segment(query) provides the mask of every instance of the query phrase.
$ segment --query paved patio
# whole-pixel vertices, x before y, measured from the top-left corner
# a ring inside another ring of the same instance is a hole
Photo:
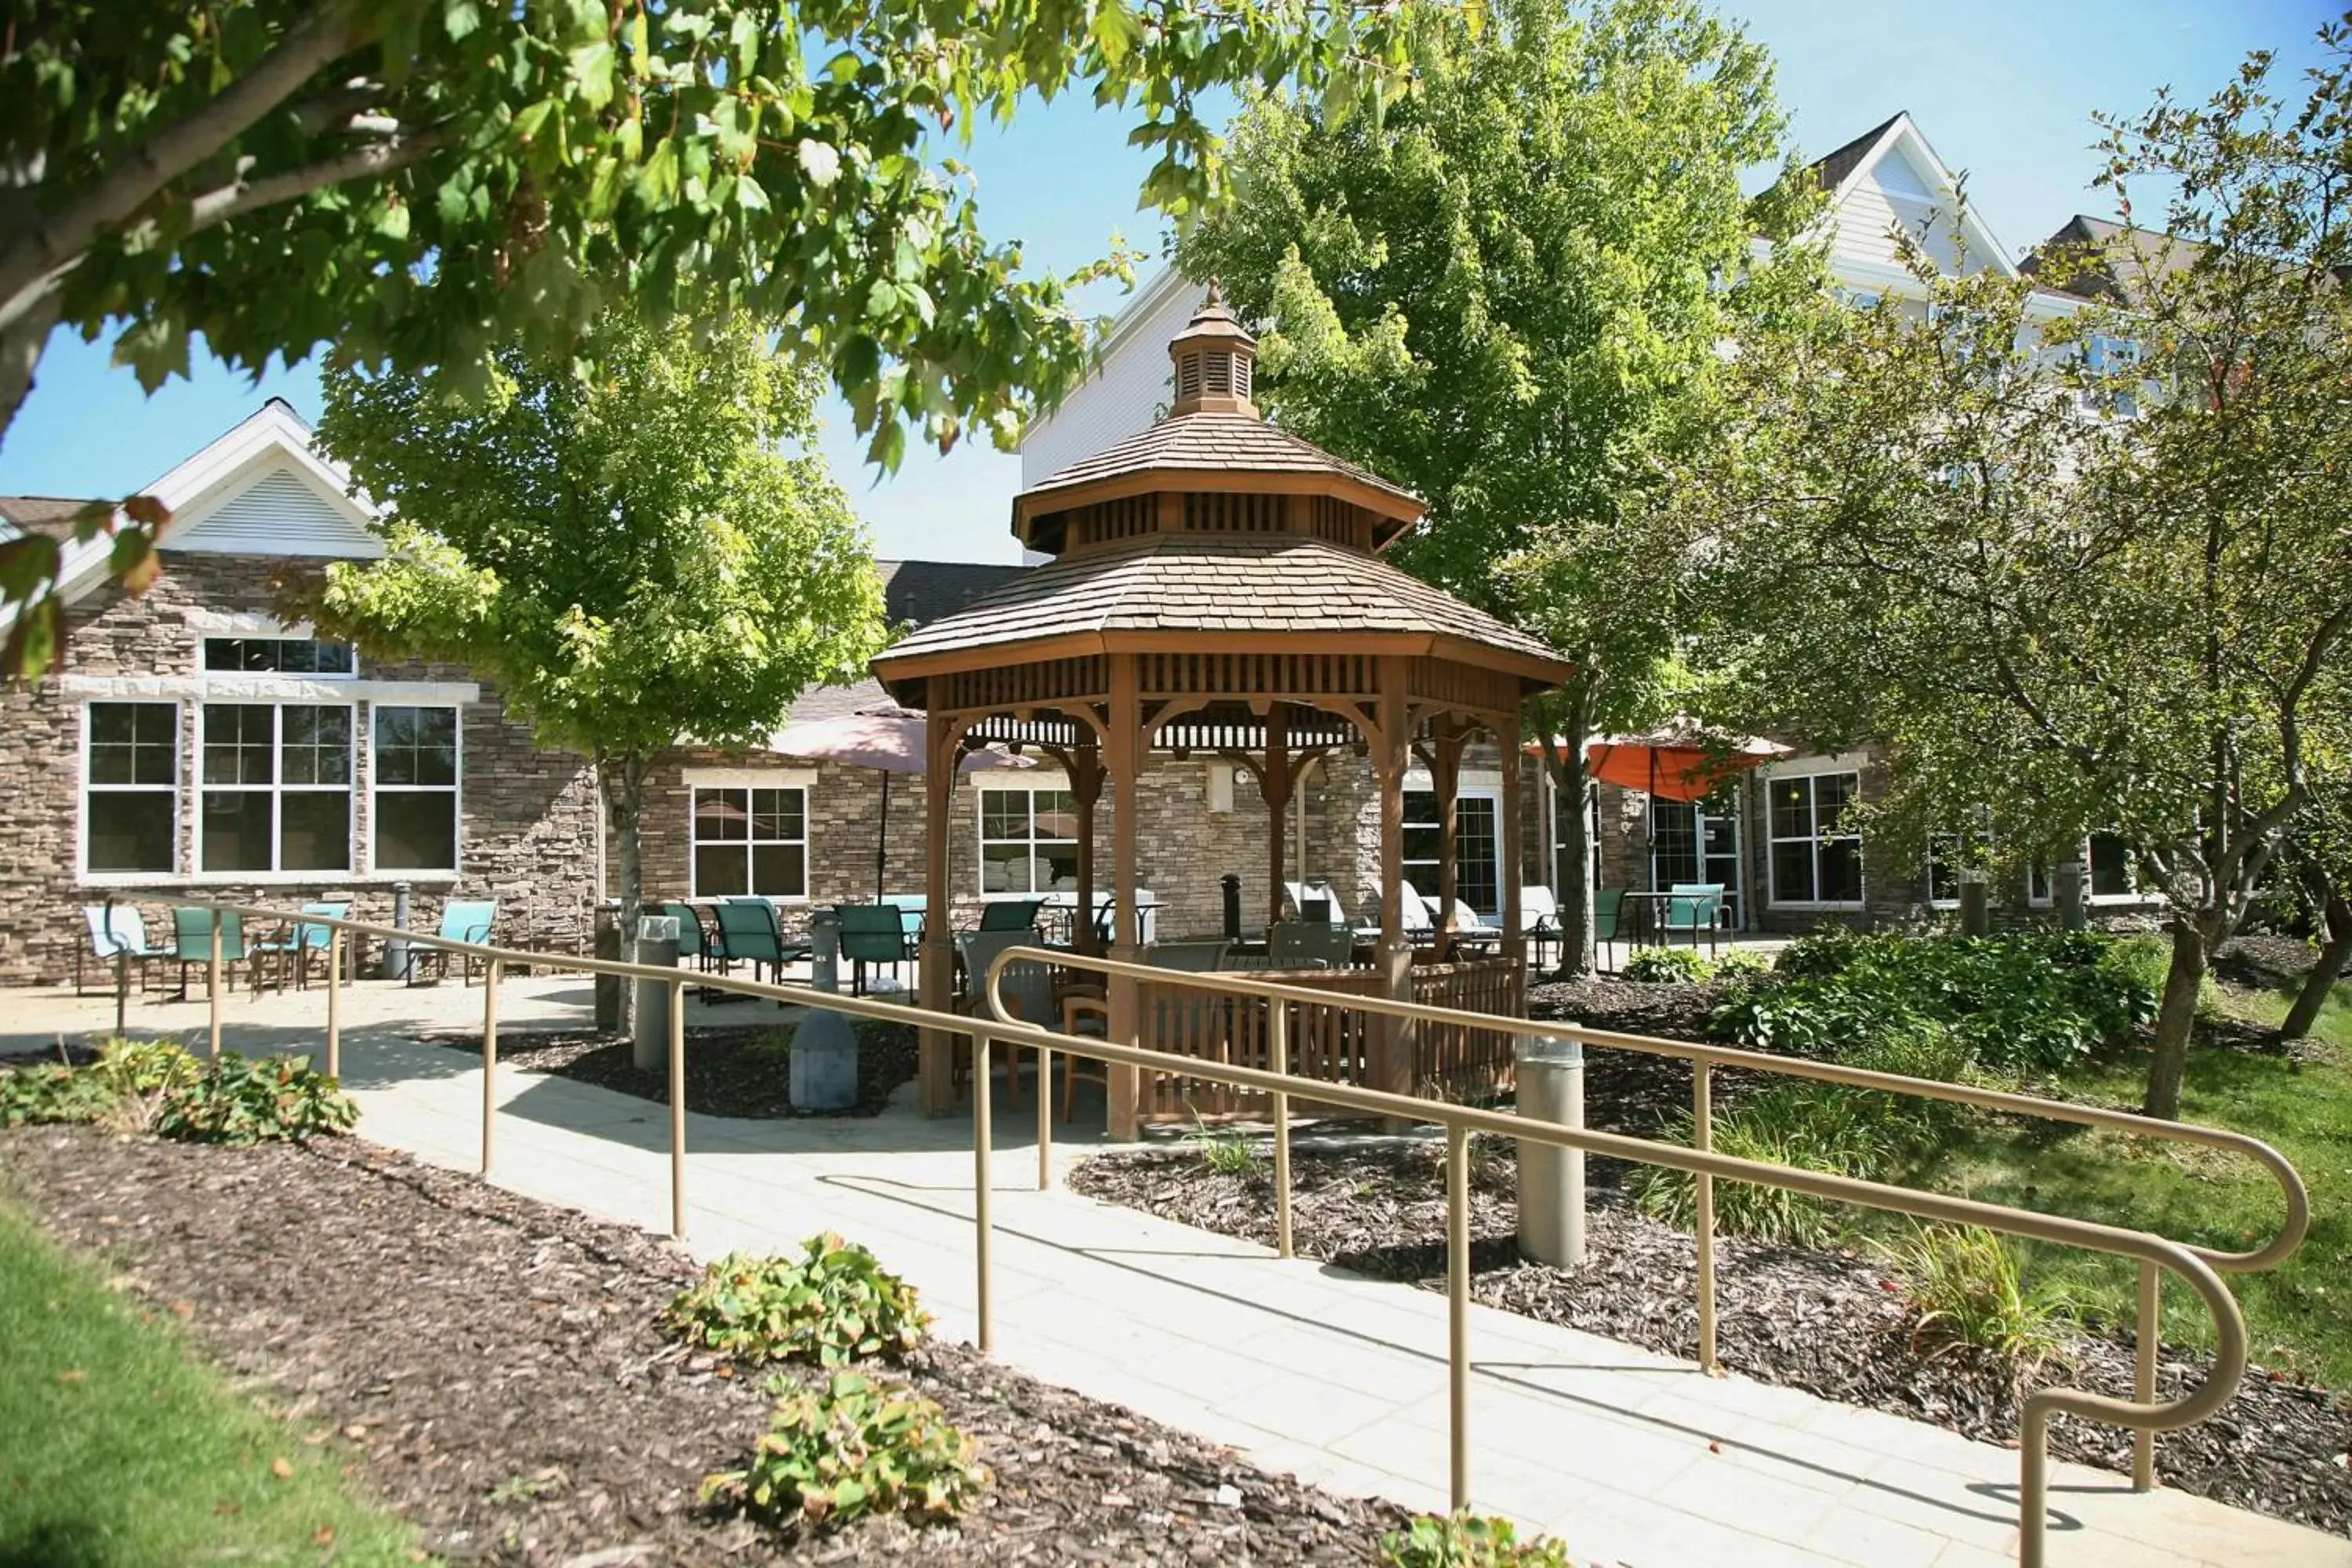
[[[1472,1310],[1474,1481],[1478,1506],[1567,1536],[1578,1558],[1651,1568],[1811,1563],[1968,1568],[2014,1561],[2016,1453],[1932,1427],[1736,1378],[1708,1379],[1691,1363],[1481,1307]],[[993,1169],[996,1353],[1032,1373],[1242,1448],[1256,1462],[1347,1492],[1380,1493],[1415,1509],[1444,1507],[1446,1310],[1443,1297],[1343,1272],[1076,1196],[1034,1191],[1034,1108],[1000,1101]],[[772,1122],[688,1117],[689,1244],[698,1254],[782,1249],[824,1227],[846,1232],[919,1286],[948,1335],[974,1333],[970,1122],[925,1120],[902,1104],[878,1119]],[[668,1223],[665,1110],[567,1080],[511,1071],[500,1076],[497,1182],[528,1194],[651,1228]],[[478,1025],[482,991],[452,984],[415,990],[369,983],[347,994],[344,1070],[367,1137],[456,1168],[471,1168],[479,1150],[479,1065],[465,1054],[414,1043],[414,1031]],[[2134,1496],[2122,1477],[2063,1463],[2053,1468],[2053,1564],[2228,1564],[2231,1568],[2352,1568],[2352,1542],[2168,1491]],[[111,1023],[111,999],[0,991],[0,1051],[33,1048]],[[324,997],[316,991],[232,1002],[228,1043],[249,1052],[314,1046]],[[578,1026],[590,998],[578,977],[511,980],[501,993],[503,1029]],[[131,1005],[134,1030],[202,1032],[202,1001]],[[783,1014],[768,1003],[693,1004],[690,1022],[749,1023]],[[1057,1140],[1059,1167],[1101,1143]]]

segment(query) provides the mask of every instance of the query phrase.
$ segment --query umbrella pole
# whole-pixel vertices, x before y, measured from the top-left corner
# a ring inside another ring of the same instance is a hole
[[[887,819],[889,802],[889,772],[884,769],[882,776],[879,827],[877,837],[876,873],[876,901],[877,905],[883,901],[887,875]]]

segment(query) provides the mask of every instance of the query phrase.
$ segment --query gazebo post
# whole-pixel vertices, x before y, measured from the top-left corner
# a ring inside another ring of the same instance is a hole
[[[1404,778],[1410,756],[1410,720],[1407,700],[1410,663],[1401,656],[1380,656],[1375,733],[1370,737],[1369,754],[1379,779],[1381,809],[1381,939],[1379,961],[1384,996],[1396,1001],[1411,1001],[1412,947],[1403,930],[1402,822]],[[1409,1022],[1383,1017],[1374,1035],[1369,1067],[1372,1088],[1401,1094],[1413,1093],[1413,1040]]]
[[[1080,953],[1093,954],[1099,952],[1094,915],[1096,812],[1104,776],[1099,747],[1089,738],[1071,751],[1069,767],[1077,833],[1076,866],[1077,908],[1074,913],[1073,945]]]
[[[948,717],[933,711],[928,715],[926,746],[926,908],[920,971],[920,998],[925,1008],[943,1014],[952,1010],[954,957],[950,848],[960,726]],[[946,1116],[954,1110],[953,1037],[943,1029],[924,1029],[919,1035],[919,1067],[922,1104],[927,1116]]]
[[[1502,951],[1505,957],[1525,962],[1526,952],[1521,890],[1524,881],[1521,792],[1524,770],[1520,714],[1515,710],[1501,716],[1496,733],[1501,763],[1502,783],[1500,806],[1500,874],[1498,889],[1503,924]]]
[[[1136,655],[1123,653],[1109,655],[1109,705],[1106,741],[1108,770],[1113,793],[1114,911],[1110,957],[1129,963],[1141,958],[1137,892],[1138,850],[1137,783],[1140,767],[1143,736]],[[1139,1118],[1139,1073],[1132,1066],[1114,1065],[1108,1069],[1108,1120],[1112,1137],[1129,1142],[1138,1136]],[[1107,1033],[1113,1043],[1139,1046],[1139,1008],[1137,984],[1130,976],[1112,975],[1107,988]]]
[[[1279,923],[1286,897],[1288,810],[1296,786],[1289,743],[1289,707],[1276,700],[1269,705],[1265,719],[1265,750],[1260,772],[1260,793],[1268,811],[1268,876],[1267,937],[1270,945],[1275,924]]]

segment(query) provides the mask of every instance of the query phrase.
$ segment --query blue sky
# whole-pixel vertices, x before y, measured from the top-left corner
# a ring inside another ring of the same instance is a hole
[[[2336,8],[2305,0],[1990,0],[1831,5],[1820,0],[1730,0],[1722,7],[1773,48],[1800,147],[1813,157],[1906,109],[1948,165],[1969,172],[1971,199],[2011,249],[2023,251],[2077,211],[2107,212],[2089,189],[2093,110],[2135,110],[2163,83],[2200,100],[2254,47],[2278,50],[2288,83],[2315,57],[2311,35]],[[128,372],[110,368],[107,348],[61,332],[43,358],[37,388],[0,448],[0,493],[116,496],[142,488],[275,394],[313,417],[320,403],[316,375],[305,365],[267,374],[257,385],[214,363],[146,397]],[[979,174],[985,226],[993,237],[1023,240],[1029,265],[1041,270],[1073,267],[1102,254],[1113,233],[1156,251],[1160,226],[1134,206],[1148,158],[1125,145],[1125,124],[1076,100],[1026,112],[1010,131],[986,133],[964,156]],[[824,446],[884,555],[1012,562],[1019,553],[1006,530],[1008,502],[1019,485],[1018,458],[976,447],[941,458],[914,452],[897,475],[879,479],[865,466],[845,407],[831,410]],[[1088,305],[1114,310],[1117,295],[1097,289]]]

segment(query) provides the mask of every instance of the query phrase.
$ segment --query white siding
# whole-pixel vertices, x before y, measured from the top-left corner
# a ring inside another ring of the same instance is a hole
[[[282,461],[264,465],[255,473],[232,481],[222,499],[200,503],[189,520],[167,532],[164,543],[170,549],[242,553],[372,559],[383,555],[383,544],[356,520],[356,509],[341,498],[327,495],[313,482]]]
[[[1206,287],[1181,281],[1139,315],[1121,321],[1097,373],[1069,395],[1057,411],[1033,425],[1021,446],[1022,482],[1024,489],[1120,439],[1150,427],[1164,412],[1171,398],[1168,343],[1200,308]]]

